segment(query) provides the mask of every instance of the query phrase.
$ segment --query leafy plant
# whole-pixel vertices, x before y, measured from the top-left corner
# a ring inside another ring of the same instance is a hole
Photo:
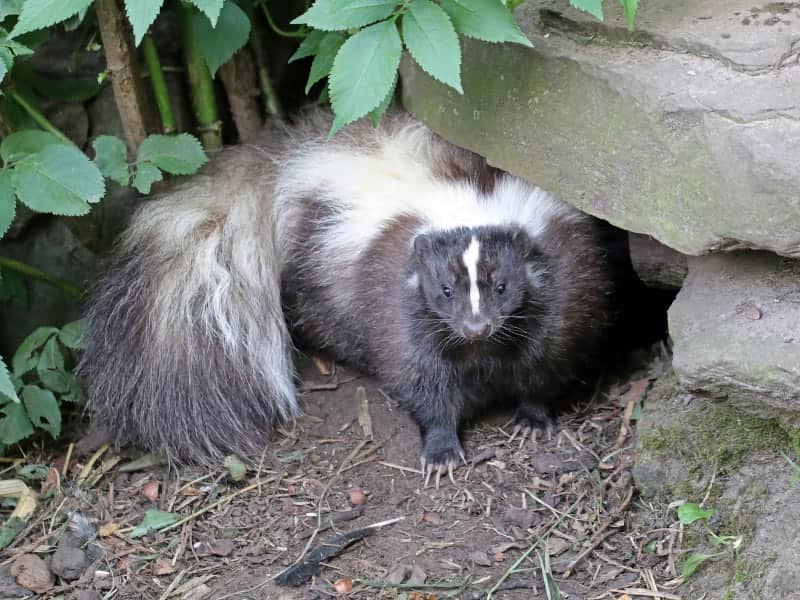
[[[0,412],[4,415],[0,420],[0,449],[13,444],[33,434],[36,428],[47,431],[55,439],[61,434],[61,403],[81,403],[84,398],[83,386],[72,372],[74,361],[73,351],[80,349],[84,323],[75,321],[61,328],[49,327],[38,328],[23,341],[12,358],[12,369],[10,374],[4,361],[0,360]]]
[[[742,536],[717,535],[708,525],[708,521],[716,512],[712,509],[705,509],[694,503],[684,503],[678,507],[678,518],[682,524],[689,525],[699,522],[703,525],[709,543],[715,546],[724,548],[720,551],[715,553],[692,553],[687,557],[682,566],[682,576],[688,580],[704,562],[727,554],[728,550],[736,552],[744,541]]]

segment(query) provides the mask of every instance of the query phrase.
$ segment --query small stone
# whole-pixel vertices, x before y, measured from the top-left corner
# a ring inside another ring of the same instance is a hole
[[[402,564],[397,564],[388,572],[385,578],[387,582],[393,585],[398,585],[404,582],[411,574],[411,569],[408,565]]]
[[[423,569],[418,565],[414,565],[411,569],[411,571],[406,583],[410,585],[420,585],[424,584],[427,578],[427,575]]]
[[[205,584],[200,584],[189,591],[182,596],[182,600],[202,600],[209,597],[212,592],[211,588]]]
[[[17,584],[27,589],[36,593],[42,594],[53,588],[54,582],[54,576],[50,571],[46,562],[39,557],[33,554],[25,554],[18,557],[11,566],[11,574],[15,576]]]
[[[71,581],[80,577],[89,566],[90,562],[81,546],[80,538],[71,532],[67,532],[60,541],[56,550],[52,557],[50,564],[50,570],[55,574],[67,581]]]
[[[475,564],[480,566],[487,567],[491,566],[492,562],[489,557],[487,553],[483,551],[475,551],[470,554],[469,557]]]
[[[80,590],[75,592],[75,600],[100,600],[100,595],[94,590]]]

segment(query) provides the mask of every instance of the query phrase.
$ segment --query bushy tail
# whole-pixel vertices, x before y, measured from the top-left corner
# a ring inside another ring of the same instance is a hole
[[[97,424],[114,436],[117,443],[166,452],[172,462],[211,462],[231,452],[252,456],[261,452],[274,422],[297,415],[291,358],[291,343],[280,304],[280,252],[273,222],[269,159],[232,150],[215,162],[215,172],[193,177],[188,184],[140,208],[120,242],[115,258],[95,289],[88,313],[87,349],[78,368],[87,383],[89,405]]]

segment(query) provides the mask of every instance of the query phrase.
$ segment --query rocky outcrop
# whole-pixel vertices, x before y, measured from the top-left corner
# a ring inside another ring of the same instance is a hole
[[[690,258],[688,276],[669,312],[669,329],[674,345],[673,366],[684,388],[718,398],[725,398],[750,412],[780,416],[783,420],[800,425],[800,261],[783,258],[767,253],[745,252]]]
[[[514,13],[536,48],[469,41],[463,47],[463,96],[433,80],[407,60],[402,67],[404,106],[450,140],[487,156],[490,162],[540,184],[584,210],[631,231],[645,233],[686,254],[750,248],[771,250],[782,255],[800,257],[800,163],[796,159],[800,129],[800,65],[800,4],[772,3],[759,8],[744,0],[674,1],[654,0],[640,4],[635,33],[628,33],[618,3],[605,3],[606,19],[602,25],[562,1],[530,0]]]

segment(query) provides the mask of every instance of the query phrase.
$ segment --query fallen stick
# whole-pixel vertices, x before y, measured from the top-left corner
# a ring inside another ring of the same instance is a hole
[[[298,562],[277,575],[274,579],[277,585],[296,587],[303,584],[321,570],[324,562],[336,556],[353,543],[371,535],[379,528],[396,523],[404,519],[406,517],[400,517],[376,523],[365,527],[340,534],[332,537],[315,549],[307,554]]]

